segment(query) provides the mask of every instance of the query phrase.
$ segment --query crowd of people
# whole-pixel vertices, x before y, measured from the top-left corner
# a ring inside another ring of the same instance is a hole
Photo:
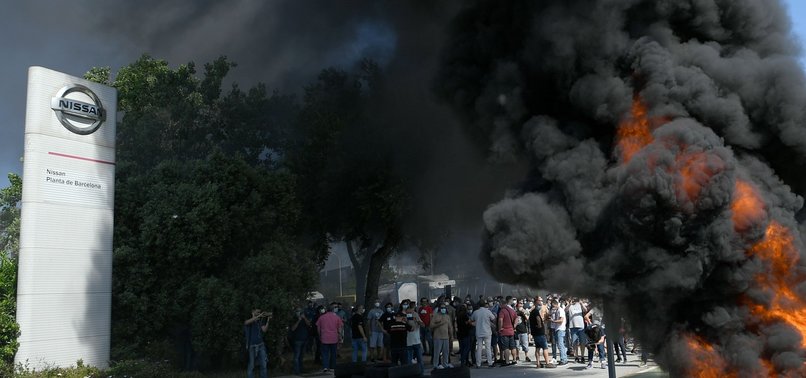
[[[463,299],[441,296],[434,301],[424,298],[418,302],[407,299],[397,303],[374,301],[368,310],[361,304],[348,309],[335,301],[326,306],[309,302],[307,308],[297,308],[289,328],[289,341],[294,353],[293,362],[293,374],[301,374],[303,357],[307,353],[314,354],[316,362],[321,362],[323,373],[334,369],[341,344],[352,345],[352,362],[384,362],[398,365],[414,363],[422,370],[451,368],[458,364],[477,368],[506,366],[529,362],[539,368],[553,368],[571,363],[569,357],[574,357],[574,363],[585,364],[587,368],[593,368],[595,360],[601,368],[606,368],[605,327],[601,307],[585,299],[554,294],[545,297],[517,298],[510,296],[487,297],[481,296],[475,301],[469,295]],[[613,342],[615,363],[627,363],[628,324],[621,318],[611,332],[616,332]],[[646,365],[647,355],[642,351],[640,363]],[[254,317],[245,324],[261,324]],[[458,351],[454,351],[454,341],[458,341]],[[252,325],[252,335],[257,332]]]

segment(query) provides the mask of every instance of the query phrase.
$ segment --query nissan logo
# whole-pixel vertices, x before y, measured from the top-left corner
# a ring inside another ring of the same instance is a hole
[[[89,135],[96,131],[105,120],[105,112],[98,96],[85,86],[76,84],[63,87],[51,101],[51,107],[54,111],[57,118],[65,128],[74,133],[81,135]],[[90,102],[85,102],[88,98]]]

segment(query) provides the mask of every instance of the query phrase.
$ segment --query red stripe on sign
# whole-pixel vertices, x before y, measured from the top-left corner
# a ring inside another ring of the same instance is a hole
[[[63,157],[93,162],[104,164],[115,165],[115,163],[113,162],[108,161],[89,158],[78,156],[60,153],[54,152],[48,152],[49,155],[53,155]]]

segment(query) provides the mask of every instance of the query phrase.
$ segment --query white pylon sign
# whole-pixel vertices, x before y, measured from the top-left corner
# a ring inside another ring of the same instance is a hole
[[[17,321],[20,325],[19,348],[14,361],[35,369],[73,366],[80,358],[85,364],[104,368],[108,367],[110,355],[112,252],[115,162],[115,145],[117,92],[114,88],[40,67],[30,67],[29,72],[26,117],[17,296]]]

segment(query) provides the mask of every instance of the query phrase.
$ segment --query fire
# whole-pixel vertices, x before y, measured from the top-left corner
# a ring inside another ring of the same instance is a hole
[[[768,305],[757,304],[749,307],[752,313],[765,322],[785,322],[797,330],[801,336],[801,346],[806,349],[806,302],[791,289],[797,286],[803,279],[796,270],[799,257],[799,253],[794,243],[794,239],[789,229],[777,222],[772,221],[766,230],[764,239],[754,245],[748,250],[748,254],[761,260],[764,264],[769,266],[769,271],[760,274],[755,277],[755,283],[771,295],[772,299]]]
[[[653,142],[654,139],[651,133],[650,125],[650,121],[647,117],[647,109],[638,96],[634,96],[630,116],[620,123],[617,133],[617,145],[621,154],[621,158],[624,163],[629,162],[634,155],[643,148]]]
[[[688,376],[700,378],[727,378],[738,377],[737,372],[728,371],[728,365],[712,345],[701,338],[697,336],[687,336],[686,341],[692,357],[692,364]]]
[[[752,224],[766,218],[766,209],[763,202],[753,186],[749,183],[738,179],[735,186],[733,199],[731,204],[732,218],[734,228],[738,233],[749,229]]]
[[[678,186],[691,202],[695,202],[699,196],[702,187],[716,174],[723,169],[723,163],[716,156],[707,154],[703,152],[694,152],[692,153],[687,153],[677,156],[676,161],[677,170],[680,178]]]

